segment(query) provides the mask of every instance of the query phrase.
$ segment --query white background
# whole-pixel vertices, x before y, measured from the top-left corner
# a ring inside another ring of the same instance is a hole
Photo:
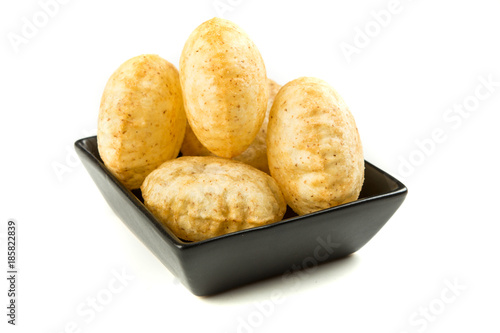
[[[2,276],[0,286],[0,330],[11,332],[160,332],[181,330],[191,332],[292,332],[301,331],[358,332],[498,332],[500,328],[499,218],[498,131],[500,104],[500,2],[492,0],[457,1],[401,0],[395,13],[381,27],[372,14],[391,8],[390,0],[362,1],[253,1],[249,0],[195,1],[66,1],[45,21],[41,3],[31,0],[0,2],[0,37],[1,183],[0,200],[1,242],[0,267],[6,272],[6,223],[10,217],[18,221],[18,326],[6,325],[7,283]],[[257,44],[266,63],[268,76],[281,84],[304,75],[324,78],[341,93],[353,112],[362,137],[366,159],[399,178],[409,189],[409,196],[387,225],[361,250],[346,260],[324,265],[298,276],[294,285],[286,284],[278,277],[210,297],[194,297],[115,216],[80,163],[74,158],[73,141],[95,133],[100,97],[108,77],[126,59],[144,53],[156,53],[176,65],[186,38],[200,23],[215,16],[222,16],[239,24]],[[23,26],[35,20],[42,27],[23,38]],[[96,296],[106,303],[93,310],[88,303]],[[349,44],[358,52],[347,57],[341,49]],[[469,110],[460,115],[451,109],[466,103]],[[433,131],[442,133],[440,142],[430,143]],[[131,278],[120,284],[114,276],[122,273]],[[272,294],[281,293],[278,304],[270,304]],[[17,46],[11,42],[14,35],[25,40]],[[367,41],[358,32],[370,28]],[[217,10],[213,4],[227,4],[226,10]],[[401,161],[413,161],[413,171]],[[495,82],[487,88],[481,78]]]

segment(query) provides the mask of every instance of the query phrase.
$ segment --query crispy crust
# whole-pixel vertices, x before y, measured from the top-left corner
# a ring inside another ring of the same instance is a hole
[[[279,92],[275,99],[270,115],[267,138],[269,167],[272,176],[278,183],[289,206],[297,213],[301,215],[356,200],[360,193],[364,178],[364,162],[361,142],[354,119],[347,106],[337,92],[324,81],[314,78],[301,77],[286,84]]]
[[[99,153],[104,163],[111,172],[129,189],[139,188],[146,176],[163,162],[178,155],[185,131],[186,121],[178,72],[172,64],[156,55],[142,55],[128,60],[119,67],[112,75],[108,81],[103,93],[98,120],[98,145]]]
[[[191,128],[202,144],[215,155],[227,158],[235,157],[243,152],[254,140],[264,119],[268,97],[267,93],[266,72],[263,60],[257,48],[246,33],[234,23],[223,19],[215,18],[203,23],[193,31],[186,42],[180,58],[180,77],[187,116]]]
[[[286,204],[282,194],[274,179],[268,175],[244,163],[217,157],[185,156],[166,162],[148,176],[141,187],[145,205],[158,219],[162,223],[181,239],[193,241],[203,240],[228,233],[272,223],[281,220],[286,210]]]

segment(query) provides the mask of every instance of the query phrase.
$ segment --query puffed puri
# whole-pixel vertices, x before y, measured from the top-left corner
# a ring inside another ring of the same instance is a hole
[[[148,175],[141,187],[145,205],[161,223],[181,239],[189,241],[198,241],[245,229],[266,225],[281,220],[286,210],[286,204],[282,194],[275,180],[265,173],[241,162],[212,156],[185,156],[164,163],[157,169]]]
[[[139,188],[146,176],[165,161],[177,157],[184,135],[187,122],[183,106],[182,95],[178,72],[172,64],[157,55],[141,55],[128,60],[119,67],[108,80],[102,96],[98,120],[98,130],[97,137],[99,154],[107,168],[129,189]]]
[[[203,23],[194,30],[187,40],[181,54],[179,70],[186,112],[189,124],[202,145],[214,154],[221,157],[230,158],[237,156],[247,149],[257,135],[265,116],[267,106],[268,94],[266,72],[264,62],[256,46],[250,38],[240,27],[228,20],[218,18],[214,18]]]
[[[364,180],[364,161],[361,140],[352,114],[344,101],[336,91],[326,82],[317,78],[303,77],[292,81],[283,86],[275,98],[270,114],[267,136],[268,158],[270,173],[280,186],[287,203],[297,214],[302,215],[353,201],[358,199]]]

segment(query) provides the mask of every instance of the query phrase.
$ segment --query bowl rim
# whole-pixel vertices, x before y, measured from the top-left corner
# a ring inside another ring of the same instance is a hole
[[[364,197],[351,202],[324,209],[300,216],[299,215],[288,218],[269,224],[250,228],[225,234],[207,239],[198,241],[185,241],[179,238],[169,229],[161,224],[132,191],[126,188],[111,172],[104,164],[101,159],[91,152],[85,143],[94,141],[97,149],[97,136],[93,136],[85,137],[77,140],[74,144],[76,149],[82,152],[97,166],[103,171],[107,178],[111,180],[114,184],[148,219],[155,227],[160,232],[167,237],[176,248],[180,250],[201,246],[224,239],[232,237],[238,237],[244,234],[253,233],[294,223],[301,223],[301,220],[312,216],[316,216],[346,209],[350,207],[393,196],[408,193],[407,187],[396,178],[369,162],[364,160],[365,165],[368,165],[386,177],[396,185],[395,189],[389,191],[384,193]]]

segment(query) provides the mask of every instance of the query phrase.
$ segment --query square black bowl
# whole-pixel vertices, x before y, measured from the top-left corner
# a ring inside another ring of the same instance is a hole
[[[382,228],[403,202],[407,193],[407,188],[393,177],[369,163],[365,161],[365,180],[360,197],[357,201],[302,216],[298,216],[289,210],[282,221],[265,226],[245,230],[197,242],[189,242],[179,239],[169,230],[161,225],[143,204],[140,190],[131,191],[125,188],[105,167],[98,153],[96,136],[76,140],[75,148],[86,169],[113,210],[128,227],[193,294],[200,296],[218,293],[248,283],[284,273],[292,268],[306,268],[346,256],[360,249]]]

